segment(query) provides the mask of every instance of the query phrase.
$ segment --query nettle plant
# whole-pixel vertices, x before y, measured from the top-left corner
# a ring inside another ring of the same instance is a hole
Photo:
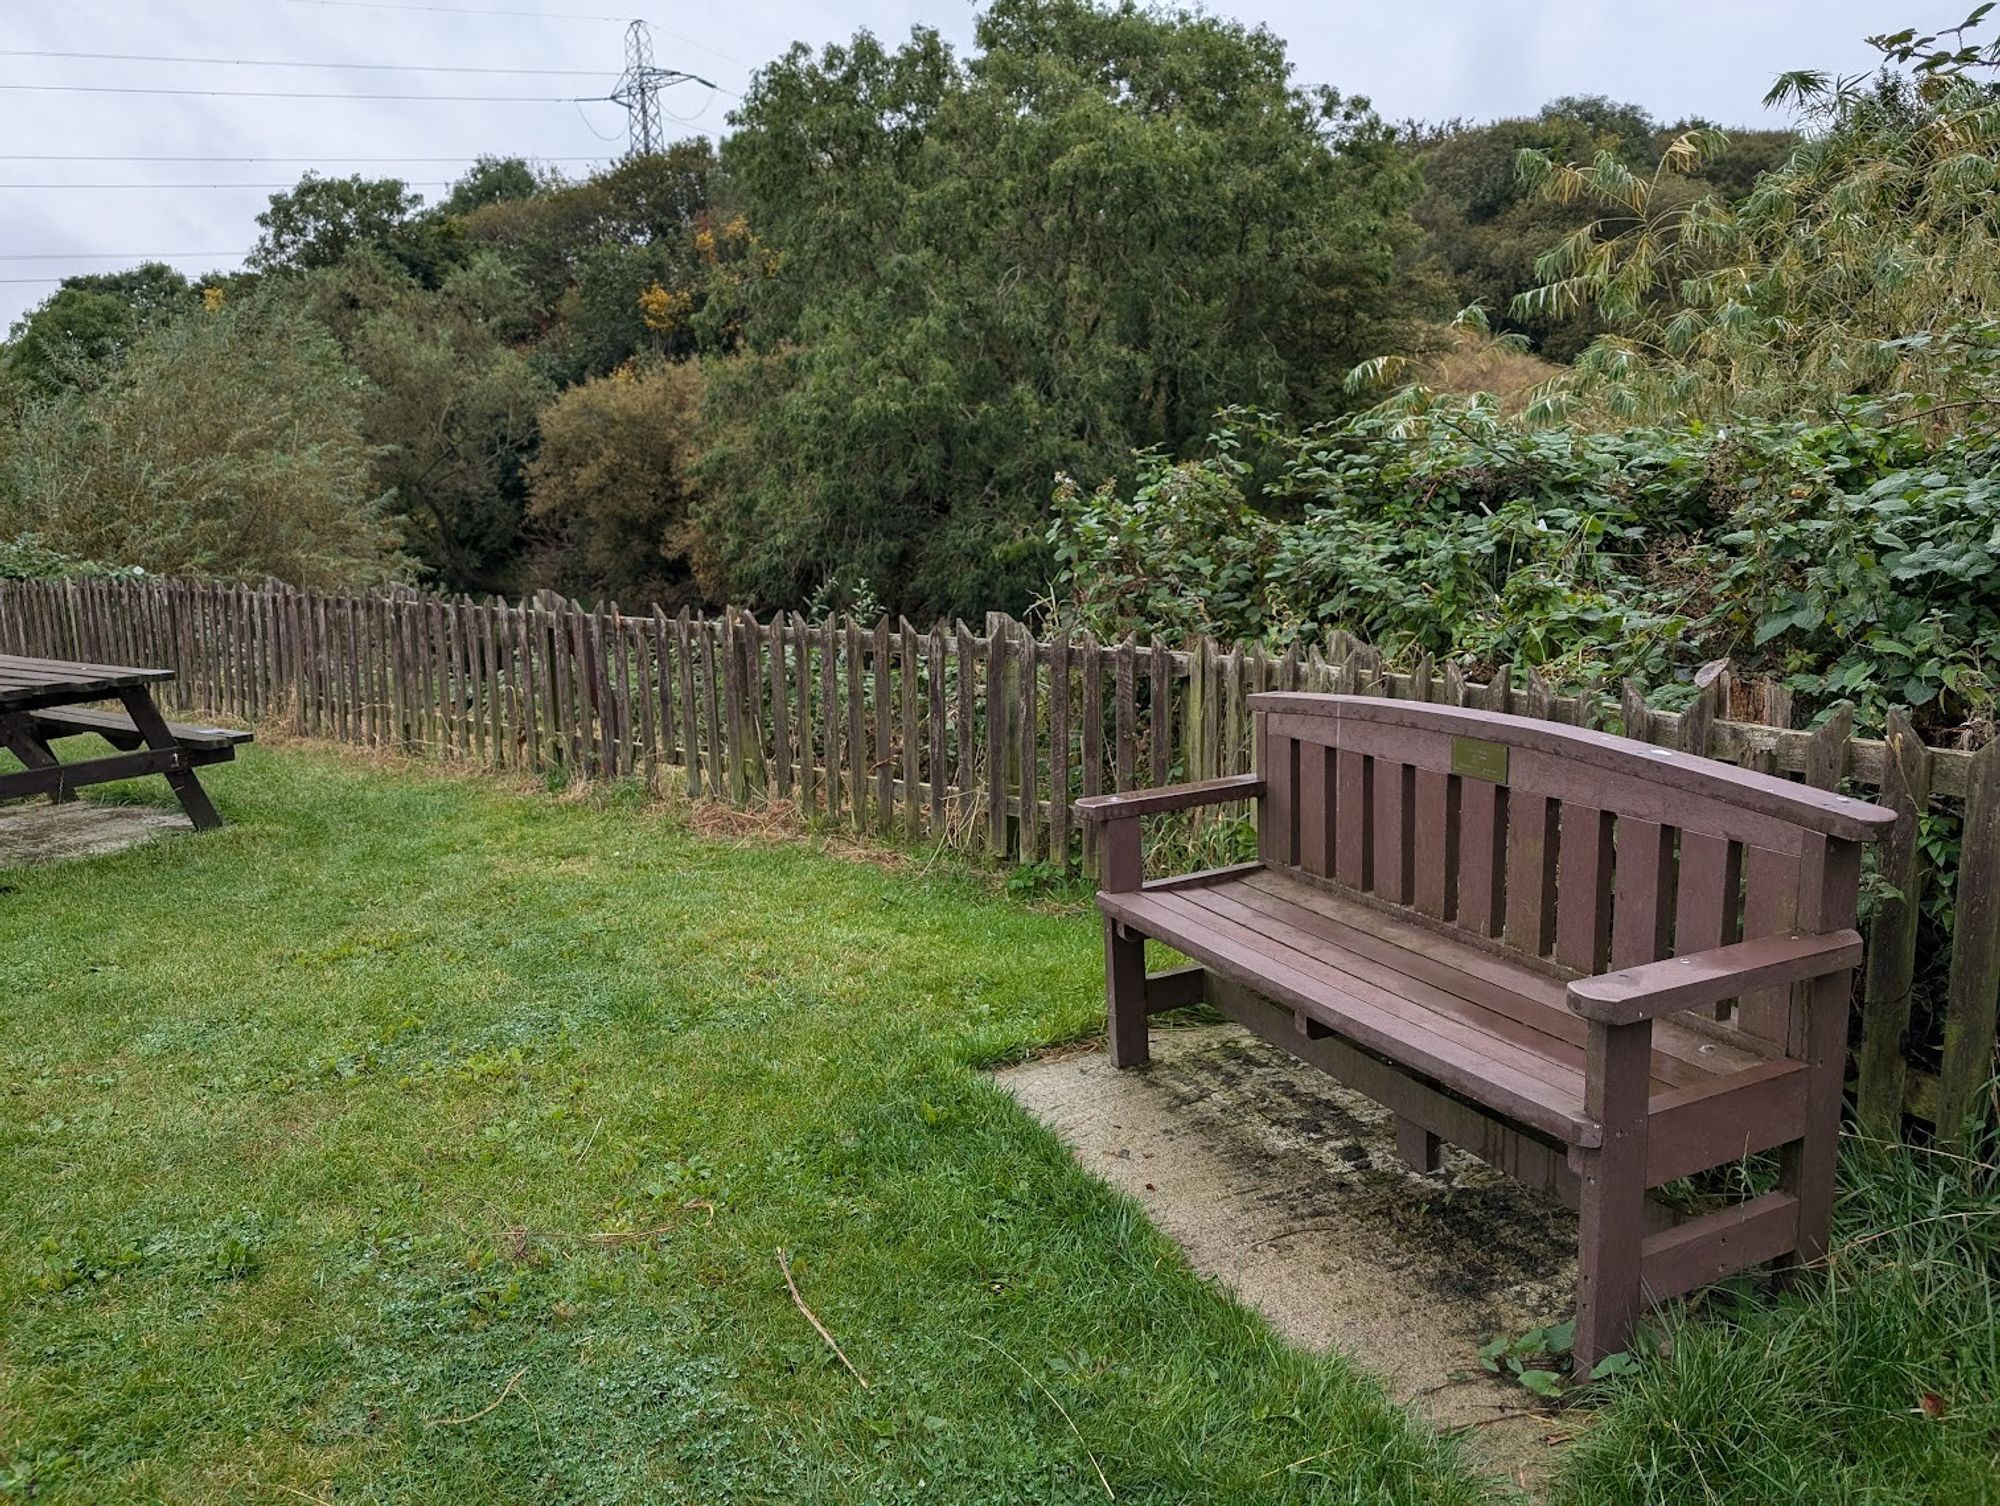
[[[1577,1373],[1573,1360],[1575,1323],[1572,1319],[1516,1334],[1498,1333],[1478,1350],[1479,1363],[1486,1372],[1512,1380],[1531,1393],[1548,1401],[1560,1401],[1573,1394],[1577,1386],[1631,1375],[1640,1368],[1641,1358],[1657,1348],[1656,1337],[1650,1328],[1642,1328],[1636,1337],[1636,1353],[1621,1351],[1602,1357],[1587,1375]]]
[[[1738,595],[1753,614],[1752,646],[1774,649],[1790,684],[1813,701],[1852,700],[1862,720],[1875,725],[1892,705],[1906,705],[1933,725],[1984,725],[1993,719],[1997,691],[1992,668],[2000,640],[2000,453],[1989,447],[1982,454],[1942,453],[1852,488],[1833,488],[1809,497],[1761,497],[1738,514],[1739,527],[1717,541],[1719,592]]]

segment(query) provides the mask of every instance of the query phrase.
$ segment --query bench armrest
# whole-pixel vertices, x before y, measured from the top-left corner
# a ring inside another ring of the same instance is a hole
[[[1159,788],[1083,797],[1073,807],[1085,822],[1102,823],[1122,818],[1145,816],[1260,797],[1265,792],[1265,780],[1261,775],[1243,774]]]
[[[1862,938],[1856,930],[1848,929],[1820,935],[1771,936],[1645,964],[1569,983],[1567,1005],[1581,1017],[1604,1024],[1623,1025],[1691,1009],[1706,1008],[1747,993],[1806,981],[1857,966],[1862,959]]]

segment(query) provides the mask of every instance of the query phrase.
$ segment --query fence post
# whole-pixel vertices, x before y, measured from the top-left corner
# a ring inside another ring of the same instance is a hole
[[[767,629],[769,640],[769,686],[771,702],[771,736],[775,792],[780,799],[789,799],[792,793],[794,764],[785,635],[787,622],[782,611],[774,613]]]
[[[1008,734],[1008,640],[1001,616],[989,613],[986,639],[987,741],[985,773],[989,857],[999,862],[1008,852],[1006,797],[1006,774],[1010,741]]]
[[[1954,1151],[1962,1149],[1964,1123],[1972,1111],[1975,1097],[1993,1074],[1997,999],[2000,995],[2000,742],[1993,742],[1975,754],[1968,772],[1956,899],[1956,919],[1947,991],[1948,1005],[1937,1096],[1936,1129],[1939,1146]]]
[[[1884,888],[1872,918],[1864,967],[1860,1042],[1857,1052],[1857,1117],[1863,1134],[1888,1143],[1900,1139],[1906,1076],[1904,1053],[1925,871],[1919,826],[1928,803],[1931,775],[1930,752],[1915,735],[1906,712],[1899,708],[1888,713],[1881,802],[1897,812],[1897,820],[1876,849],[1877,874]]]
[[[874,733],[875,819],[877,831],[885,837],[894,831],[894,786],[895,772],[892,742],[892,725],[894,710],[894,689],[891,656],[891,628],[886,615],[879,618],[872,635],[872,676]]]
[[[1015,786],[1018,792],[1017,834],[1019,859],[1026,865],[1039,861],[1040,843],[1038,720],[1038,642],[1026,626],[1016,625],[1019,643],[1016,683],[1018,687],[1017,748],[1014,752]]]
[[[941,618],[925,638],[927,680],[929,804],[930,829],[933,841],[943,842],[947,835],[945,795],[947,783],[946,672],[946,626]]]
[[[868,758],[865,717],[865,667],[862,631],[858,623],[850,616],[845,619],[845,634],[847,658],[847,747],[851,824],[856,831],[866,830]]]
[[[903,787],[904,839],[914,845],[922,834],[922,804],[919,788],[919,726],[917,714],[920,655],[914,628],[907,617],[898,617],[898,679],[901,747],[900,754]]]
[[[1049,859],[1062,874],[1070,871],[1070,639],[1067,627],[1059,625],[1052,635],[1049,651]]]

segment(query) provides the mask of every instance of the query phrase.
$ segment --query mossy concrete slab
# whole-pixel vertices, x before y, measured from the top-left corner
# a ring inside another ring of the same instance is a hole
[[[1527,1392],[1485,1375],[1475,1351],[1496,1332],[1518,1333],[1566,1315],[1574,1299],[1575,1217],[1560,1205],[1447,1146],[1439,1174],[1422,1175],[1401,1161],[1387,1111],[1242,1031],[1225,1026],[1153,1031],[1153,1062],[1141,1070],[1117,1072],[1102,1051],[1055,1055],[998,1073],[1000,1083],[1071,1146],[1083,1164],[1138,1201],[1199,1271],[1222,1282],[1302,1346],[1339,1349],[1443,1428],[1467,1428],[1475,1456],[1531,1491],[1547,1473],[1561,1424],[1537,1412]]]

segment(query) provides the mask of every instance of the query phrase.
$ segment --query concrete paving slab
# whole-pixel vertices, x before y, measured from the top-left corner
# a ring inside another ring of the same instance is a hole
[[[102,804],[82,800],[60,804],[40,801],[0,806],[0,869],[116,852],[150,840],[166,832],[190,832],[193,826],[180,811],[151,806]]]
[[[1069,1143],[1082,1164],[1134,1198],[1182,1248],[1194,1268],[1223,1282],[1298,1344],[1344,1352],[1443,1428],[1466,1428],[1475,1457],[1532,1492],[1549,1470],[1560,1424],[1532,1412],[1526,1392],[1488,1377],[1478,1366],[1477,1347],[1498,1332],[1517,1333],[1564,1316],[1572,1305],[1576,1229],[1572,1213],[1450,1147],[1438,1174],[1422,1176],[1397,1156],[1391,1117],[1376,1104],[1238,1029],[1223,1026],[1154,1030],[1151,1065],[1119,1073],[1101,1050],[1056,1055],[997,1073],[1000,1084]]]

